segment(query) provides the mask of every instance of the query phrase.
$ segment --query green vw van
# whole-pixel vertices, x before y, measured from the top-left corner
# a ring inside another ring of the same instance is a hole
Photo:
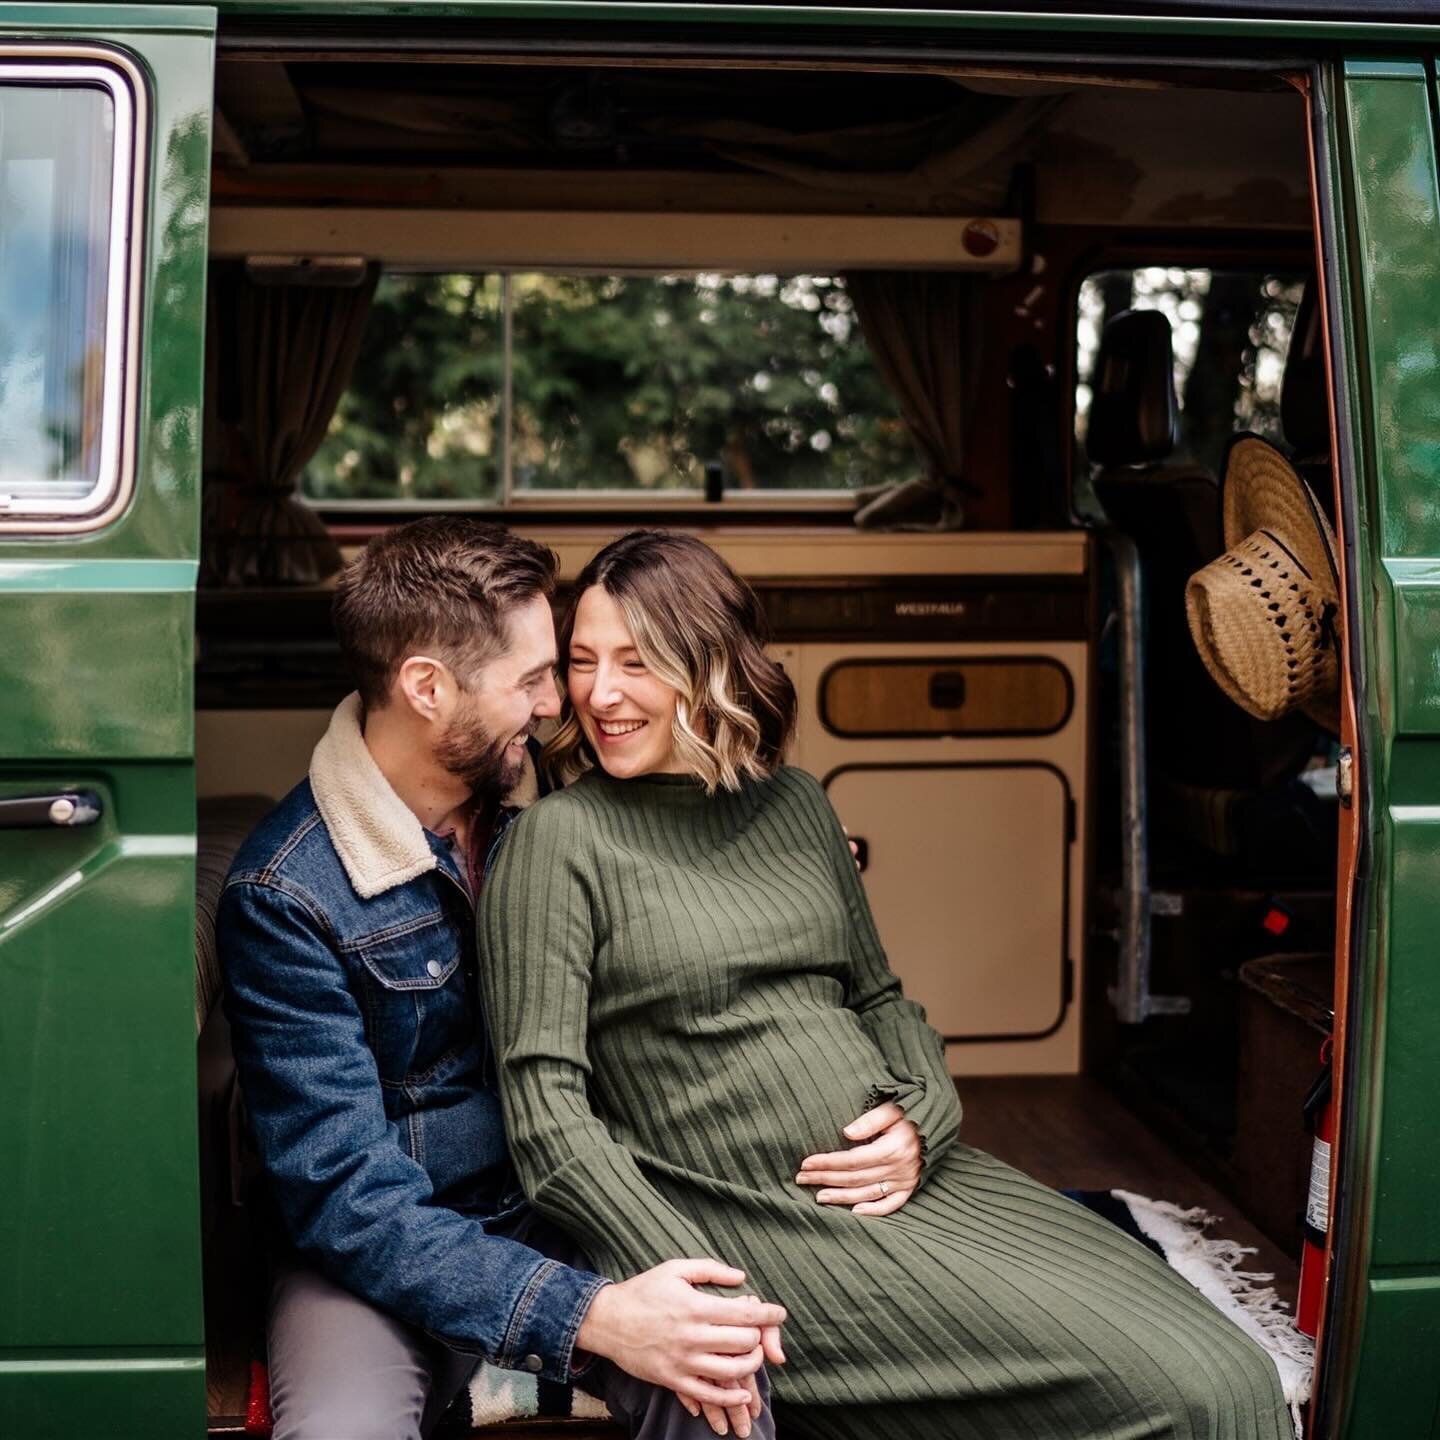
[[[1307,1434],[1336,1440],[1440,1437],[1440,809],[1440,8],[1420,0],[1130,0],[1105,8],[634,3],[630,0],[232,0],[206,5],[0,0],[0,1436],[175,1437],[242,1430],[261,1333],[252,1178],[218,993],[212,917],[219,884],[245,831],[296,782],[346,683],[328,625],[329,587],[347,556],[385,525],[442,508],[486,514],[551,543],[570,578],[608,537],[641,522],[695,530],[755,585],[801,698],[795,760],[822,778],[852,834],[894,967],[945,1037],[973,1141],[1064,1189],[1125,1190],[1211,1211],[1290,1302],[1307,1243],[1309,1299],[1324,1300]],[[1310,484],[1339,538],[1337,718],[1253,719],[1210,681],[1184,619],[1187,578],[1225,550],[1219,481],[1234,432],[1265,436]],[[1323,1048],[1333,1094],[1329,1151],[1313,1147]]]

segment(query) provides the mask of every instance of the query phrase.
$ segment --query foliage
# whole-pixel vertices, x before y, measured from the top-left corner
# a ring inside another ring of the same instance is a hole
[[[723,463],[727,488],[850,488],[910,475],[917,463],[893,398],[874,368],[842,279],[822,276],[762,276],[389,275],[382,281],[356,372],[305,484],[315,498],[494,499],[499,493],[504,429],[504,299],[511,312],[511,469],[516,490],[699,488],[707,463]]]
[[[351,382],[339,404],[325,440],[304,476],[304,491],[315,499],[492,499],[500,486],[498,421],[504,366],[500,279],[494,276],[398,274],[381,278]]]

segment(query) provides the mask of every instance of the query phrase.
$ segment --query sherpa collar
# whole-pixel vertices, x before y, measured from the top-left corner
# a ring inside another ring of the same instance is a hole
[[[438,860],[417,817],[394,791],[365,745],[361,723],[362,712],[359,693],[351,693],[335,709],[326,732],[313,751],[309,777],[318,809],[353,887],[361,898],[369,899],[437,867]],[[538,798],[538,783],[532,758],[527,752],[524,773],[503,803],[521,809]]]

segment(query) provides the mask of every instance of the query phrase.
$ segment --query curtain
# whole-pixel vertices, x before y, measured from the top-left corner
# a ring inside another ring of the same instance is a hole
[[[317,450],[352,372],[379,272],[372,264],[356,285],[260,284],[250,277],[243,262],[221,262],[212,267],[209,298],[201,581],[216,586],[312,584],[340,570],[341,554],[318,516],[295,496],[300,475]]]
[[[925,465],[925,474],[917,479],[863,494],[855,519],[859,526],[916,529],[959,529],[964,522],[964,497],[979,493],[965,475],[966,443],[975,392],[981,340],[980,323],[983,277],[968,273],[858,272],[845,278],[868,344],[880,374],[897,399],[903,419]]]

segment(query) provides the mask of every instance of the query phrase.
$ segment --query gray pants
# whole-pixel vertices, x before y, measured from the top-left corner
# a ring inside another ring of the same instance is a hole
[[[468,1381],[477,1364],[475,1356],[454,1351],[381,1312],[309,1268],[292,1265],[279,1267],[272,1286],[268,1326],[269,1369],[275,1440],[418,1440],[429,1435],[453,1398]],[[704,1418],[693,1419],[671,1392],[640,1381],[604,1362],[591,1366],[582,1383],[602,1400],[635,1440],[716,1440]],[[759,1377],[767,1407],[750,1432],[755,1440],[774,1440],[775,1432],[768,1404],[768,1389],[763,1371]]]

